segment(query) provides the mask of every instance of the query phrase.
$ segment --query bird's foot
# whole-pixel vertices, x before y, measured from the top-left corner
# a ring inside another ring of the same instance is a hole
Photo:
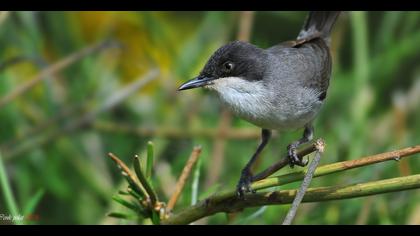
[[[295,165],[301,166],[302,167],[307,165],[308,164],[308,160],[304,160],[299,158],[297,155],[297,145],[292,143],[288,147],[288,152],[289,164],[292,169],[294,166]]]
[[[237,185],[237,189],[236,189],[238,197],[243,198],[245,193],[252,192],[252,193],[256,193],[256,191],[251,188],[252,178],[253,177],[249,170],[245,170],[247,169],[243,170],[239,181]]]

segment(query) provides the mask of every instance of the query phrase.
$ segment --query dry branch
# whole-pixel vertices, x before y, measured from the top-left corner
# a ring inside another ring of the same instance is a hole
[[[166,210],[169,214],[171,212],[177,201],[185,185],[186,181],[190,175],[192,169],[194,165],[197,161],[200,155],[201,151],[201,147],[197,146],[193,150],[177,182],[174,193],[172,195],[167,205]]]

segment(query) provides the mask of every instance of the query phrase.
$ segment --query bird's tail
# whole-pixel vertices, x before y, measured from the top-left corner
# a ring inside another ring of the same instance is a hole
[[[329,41],[330,32],[340,13],[340,11],[311,11],[308,16],[305,22],[303,27],[298,36],[297,39],[304,39],[316,37],[322,37],[324,40]]]

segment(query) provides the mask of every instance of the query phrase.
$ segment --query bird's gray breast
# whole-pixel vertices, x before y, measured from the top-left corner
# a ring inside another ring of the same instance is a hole
[[[308,91],[302,88],[289,88],[288,85],[284,85],[278,80],[268,83],[264,80],[256,81],[249,81],[234,77],[220,78],[212,85],[207,87],[216,90],[223,104],[229,108],[235,115],[252,123],[262,128],[271,129],[283,130],[300,128],[313,119],[321,104],[320,102],[313,102],[310,98],[311,91]]]

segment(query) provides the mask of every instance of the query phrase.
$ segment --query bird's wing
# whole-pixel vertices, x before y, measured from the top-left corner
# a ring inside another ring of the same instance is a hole
[[[304,87],[313,89],[319,94],[322,101],[325,96],[328,88],[331,71],[331,58],[328,47],[323,38],[314,36],[313,38],[308,38],[304,39],[287,41],[269,48],[266,50],[270,53],[276,55],[281,58],[280,63],[282,63],[282,60],[287,60],[287,70],[293,70],[294,76],[293,75],[294,80]],[[292,49],[294,53],[290,53]]]

